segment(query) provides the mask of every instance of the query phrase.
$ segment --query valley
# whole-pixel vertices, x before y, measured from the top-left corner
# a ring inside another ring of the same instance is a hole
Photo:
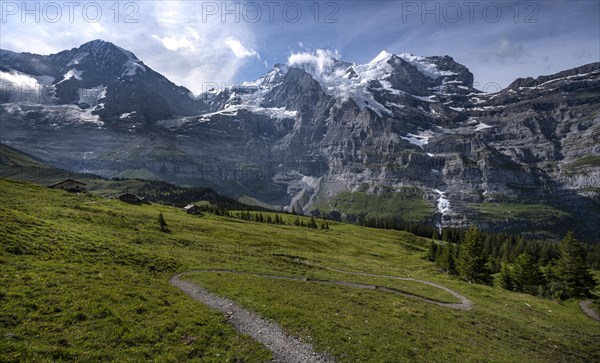
[[[132,361],[145,359],[262,362],[270,359],[272,353],[246,335],[237,334],[222,315],[192,300],[168,283],[169,278],[178,273],[202,269],[248,271],[251,275],[218,272],[187,274],[183,277],[282,326],[286,332],[312,345],[317,352],[327,352],[340,362],[360,360],[395,361],[445,361],[452,360],[512,362],[516,356],[535,361],[595,361],[600,355],[596,343],[599,337],[598,323],[584,315],[576,300],[558,301],[467,282],[438,272],[435,266],[425,260],[429,240],[403,232],[367,228],[329,221],[329,230],[315,230],[293,225],[293,218],[309,218],[280,214],[287,224],[275,225],[212,215],[193,216],[173,207],[158,205],[133,205],[88,194],[72,194],[27,183],[2,179],[0,199],[1,282],[0,294],[1,326],[0,355],[5,361],[106,360]],[[473,303],[471,310],[453,310],[411,297],[355,287],[321,284],[311,281],[332,280],[382,286],[436,301],[456,303],[456,297],[434,287],[393,279],[389,275],[430,281],[459,292]],[[163,213],[170,232],[159,232],[158,213]],[[298,280],[273,280],[264,274],[294,277]],[[368,276],[348,274],[347,271],[373,274]]]
[[[332,213],[347,221],[391,214],[406,221],[451,228],[467,228],[473,221],[486,231],[523,234],[530,238],[557,240],[571,228],[584,241],[595,243],[600,232],[599,168],[599,62],[536,78],[520,78],[496,93],[486,93],[473,88],[473,73],[449,56],[418,56],[407,53],[395,54],[383,51],[366,64],[356,64],[328,55],[318,60],[290,58],[287,64],[277,64],[256,80],[196,94],[174,84],[142,63],[133,53],[107,41],[97,40],[48,56],[2,51],[3,98],[0,107],[0,140],[60,168],[104,176],[161,180],[179,185],[209,187],[222,194],[271,208],[317,215]],[[23,89],[15,79],[26,79],[40,87]],[[381,200],[394,199],[393,208]],[[348,200],[361,201],[349,207]]]
[[[140,1],[58,2],[37,0],[0,3],[0,363],[108,362],[273,363],[600,363],[600,1],[487,1],[475,2],[378,0],[334,1]]]

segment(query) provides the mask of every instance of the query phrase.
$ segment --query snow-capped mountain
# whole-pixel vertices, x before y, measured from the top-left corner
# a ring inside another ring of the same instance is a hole
[[[68,168],[115,176],[114,170],[147,170],[163,179],[181,184],[210,186],[236,197],[309,213],[329,213],[350,219],[385,213],[397,213],[402,218],[446,226],[465,226],[474,221],[487,230],[523,230],[564,232],[564,227],[576,225],[587,237],[600,234],[600,92],[600,62],[536,79],[519,79],[499,93],[486,94],[473,88],[473,76],[468,69],[448,56],[425,57],[382,52],[365,65],[341,61],[337,55],[325,52],[290,57],[288,64],[279,64],[254,81],[192,97],[187,89],[175,85],[145,65],[131,53],[107,42],[96,41],[50,56],[1,51],[0,69],[3,85],[21,84],[26,92],[3,91],[0,112],[1,141]],[[407,205],[366,205],[359,214],[353,202],[400,195]],[[35,98],[36,92],[50,95]]]
[[[50,106],[61,105],[59,112],[69,110],[70,115],[79,109],[82,121],[92,121],[100,126],[106,122],[126,121],[130,123],[145,123],[178,115],[187,115],[199,112],[206,106],[201,102],[194,100],[186,88],[177,86],[145,65],[134,54],[111,43],[100,40],[96,40],[84,44],[77,48],[46,56],[2,50],[0,75],[3,86],[3,101],[15,101],[21,103],[38,103]],[[75,119],[80,115],[74,114]]]

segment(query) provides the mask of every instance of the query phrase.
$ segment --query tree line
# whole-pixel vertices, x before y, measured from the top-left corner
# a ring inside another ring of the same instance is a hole
[[[559,255],[558,244],[546,241],[529,239],[506,233],[480,232],[484,241],[484,250],[487,256],[493,257],[494,263],[493,270],[498,272],[502,262],[514,263],[519,256],[526,253],[536,260],[535,261],[543,266],[556,259]],[[399,217],[365,217],[357,219],[356,223],[362,226],[374,228],[401,230],[423,237],[457,244],[464,239],[467,231],[463,229],[444,227],[440,229],[436,226],[415,222],[404,221]],[[589,267],[596,270],[600,269],[600,244],[586,245],[587,253],[587,263]]]
[[[286,220],[279,214],[275,213],[274,217],[267,213],[265,217],[262,212],[256,212],[252,213],[249,211],[241,211],[233,213],[227,210],[210,205],[202,205],[204,206],[199,206],[200,210],[212,213],[219,216],[223,216],[233,218],[260,223],[263,223],[279,225],[291,225],[313,229],[329,230],[329,221],[325,220],[321,220],[318,222],[314,217],[310,217],[308,222],[296,216],[292,222]],[[284,215],[289,215],[288,213],[284,213]]]
[[[498,264],[498,258],[486,251],[486,239],[485,234],[479,231],[476,226],[471,226],[460,243],[431,241],[426,258],[434,263],[442,272],[453,275],[458,275],[467,281],[485,284],[493,284],[493,275],[497,273],[500,285],[507,290],[523,292],[555,299],[562,299],[589,296],[591,291],[597,284],[589,270],[587,255],[588,250],[585,245],[577,240],[572,232],[568,233],[556,247],[555,255],[543,264],[541,258],[537,258],[527,251],[521,252],[512,262],[505,258]]]

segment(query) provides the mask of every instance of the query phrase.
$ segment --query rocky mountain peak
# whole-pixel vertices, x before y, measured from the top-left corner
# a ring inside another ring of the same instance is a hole
[[[550,75],[540,76],[536,78],[530,77],[522,78],[518,78],[509,85],[506,89],[515,90],[526,87],[532,87],[541,86],[551,81],[566,80],[580,76],[586,76],[600,73],[600,62],[596,62],[580,66],[572,69],[566,70]]]
[[[340,192],[376,194],[383,190],[411,194],[405,196],[421,206],[422,221],[443,226],[463,226],[474,221],[489,229],[500,230],[512,224],[509,214],[493,221],[482,212],[492,203],[545,204],[557,209],[541,224],[559,227],[578,213],[571,208],[598,211],[598,168],[600,124],[598,86],[600,82],[600,62],[546,76],[516,80],[509,88],[490,95],[473,89],[473,74],[450,56],[419,56],[408,53],[393,54],[384,50],[364,65],[338,60],[338,54],[324,51],[291,57],[287,64],[278,64],[256,80],[222,90],[210,90],[211,97],[191,98],[187,89],[177,86],[142,63],[134,54],[106,41],[96,40],[54,55],[3,52],[0,64],[2,80],[42,84],[57,96],[47,103],[23,102],[9,95],[3,95],[0,112],[3,122],[2,139],[31,152],[37,147],[74,169],[104,173],[118,162],[132,169],[147,169],[159,178],[191,185],[206,182],[205,162],[250,166],[255,178],[247,181],[240,173],[232,180],[211,180],[223,192],[238,196],[249,196],[265,203],[316,213],[316,209],[350,213],[334,201]],[[588,235],[599,233],[597,214],[579,216]],[[69,90],[74,97],[59,98]]]

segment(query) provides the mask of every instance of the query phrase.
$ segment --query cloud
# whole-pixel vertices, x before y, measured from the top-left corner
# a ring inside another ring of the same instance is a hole
[[[232,21],[223,23],[220,17],[210,17],[203,22],[200,3],[179,1],[151,2],[136,2],[136,12],[133,16],[130,8],[125,9],[121,6],[120,18],[116,22],[113,2],[97,2],[102,8],[102,18],[97,22],[91,23],[81,17],[81,5],[75,12],[74,21],[70,23],[67,10],[63,9],[63,17],[60,22],[50,23],[45,21],[35,22],[32,15],[25,24],[18,15],[7,18],[7,22],[2,24],[2,37],[0,37],[0,48],[21,52],[32,52],[42,54],[51,54],[75,47],[97,38],[112,42],[121,47],[130,50],[147,65],[177,84],[183,85],[196,94],[206,89],[208,84],[230,85],[236,81],[244,67],[264,67],[255,44],[255,30],[249,23]],[[125,22],[125,15],[130,15],[131,22]]]
[[[538,23],[514,22],[512,3],[499,2],[503,10],[502,21],[493,24],[482,20],[478,14],[475,22],[470,22],[464,7],[462,21],[458,23],[422,21],[419,15],[411,16],[408,22],[398,21],[404,2],[384,1],[339,2],[340,10],[335,16],[337,23],[315,22],[307,7],[301,22],[289,23],[276,14],[274,24],[266,20],[270,17],[265,13],[258,24],[215,16],[203,17],[202,1],[141,1],[130,3],[119,2],[120,10],[115,21],[115,2],[95,2],[102,8],[102,18],[97,22],[85,21],[82,16],[83,3],[75,7],[73,23],[69,21],[69,10],[63,6],[61,20],[53,24],[43,18],[37,23],[32,14],[22,23],[21,14],[9,15],[1,27],[0,48],[21,52],[49,54],[76,47],[88,41],[99,38],[112,42],[133,52],[147,65],[176,83],[187,87],[197,94],[209,82],[228,85],[233,82],[256,79],[265,69],[265,64],[307,62],[322,70],[336,57],[336,53],[319,50],[312,52],[307,49],[340,49],[346,60],[359,63],[367,62],[383,48],[395,52],[409,52],[421,55],[450,55],[471,69],[479,83],[495,82],[505,86],[517,77],[543,74],[548,64],[557,71],[597,60],[600,53],[598,38],[600,27],[597,17],[600,6],[597,1],[539,2]],[[546,54],[550,57],[547,62],[539,59]],[[126,16],[135,22],[126,22]]]
[[[194,50],[194,45],[191,41],[184,37],[166,37],[162,38],[156,35],[153,35],[153,38],[159,40],[163,45],[167,49],[172,51],[185,50]]]
[[[212,87],[221,87],[233,84],[239,71],[253,59],[262,67],[259,54],[254,48],[254,34],[248,23],[228,22],[224,24],[219,17],[211,17],[207,19],[202,19],[200,6],[194,2],[149,2],[152,9],[152,18],[156,24],[153,38],[156,44],[170,50],[170,52],[162,52],[154,50],[152,46],[144,56],[144,62],[151,66],[155,63],[162,73],[177,84],[183,84],[195,94],[201,93]]]
[[[241,41],[232,37],[230,37],[225,39],[225,43],[231,50],[238,59],[242,59],[248,57],[256,56],[260,61],[260,56],[256,51],[252,49],[248,49],[243,45]]]
[[[324,70],[331,66],[335,59],[339,59],[340,55],[337,50],[335,51],[321,49],[317,49],[316,51],[312,53],[306,52],[292,53],[288,58],[287,64],[291,66],[296,65],[305,65],[307,64],[313,66],[318,73],[318,74],[322,74]]]
[[[526,58],[530,57],[531,55],[527,49],[521,44],[516,44],[506,39],[502,39],[497,47],[488,54],[484,56],[484,61],[488,61],[492,60],[503,64],[508,63],[520,63]]]

